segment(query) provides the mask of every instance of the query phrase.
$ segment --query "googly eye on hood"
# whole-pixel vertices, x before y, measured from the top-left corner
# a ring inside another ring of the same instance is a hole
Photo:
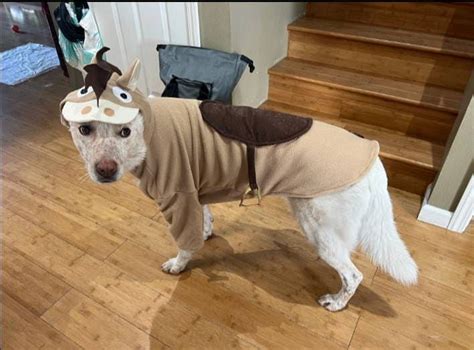
[[[131,94],[123,89],[117,86],[113,86],[115,87],[112,87],[112,91],[115,97],[117,97],[121,102],[125,103],[129,103],[133,101]]]
[[[84,97],[92,93],[93,92],[93,88],[90,86],[88,87],[82,87],[81,89],[77,90],[77,96],[80,97]]]

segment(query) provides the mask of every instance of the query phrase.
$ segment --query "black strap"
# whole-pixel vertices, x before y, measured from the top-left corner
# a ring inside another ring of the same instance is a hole
[[[162,97],[179,97],[178,86],[178,84],[176,80],[176,77],[173,77],[165,87],[165,88],[162,94]]]
[[[252,60],[246,56],[245,55],[241,55],[241,57],[240,57],[242,61],[246,62],[249,66],[250,73],[252,73],[255,69],[254,63],[253,60]]]
[[[248,171],[249,185],[251,190],[257,190],[258,188],[256,177],[255,160],[255,147],[253,146],[247,145],[247,159]]]
[[[206,84],[202,83],[200,87],[199,95],[198,95],[197,99],[200,100],[208,100],[210,97],[210,92],[208,87]]]
[[[179,84],[181,84],[195,88],[196,92],[199,87],[199,92],[198,90],[197,95],[192,97],[201,100],[208,100],[211,95],[210,87],[205,83],[198,81],[193,81],[185,79],[180,78],[173,75],[172,78],[166,86],[162,94],[162,97],[166,97],[191,98],[188,96],[180,96],[179,89]]]

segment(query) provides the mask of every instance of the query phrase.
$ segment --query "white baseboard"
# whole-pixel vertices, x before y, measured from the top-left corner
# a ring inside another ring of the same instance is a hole
[[[474,212],[474,176],[471,176],[470,180],[457,207],[447,228],[449,230],[462,233],[466,228],[469,224],[473,218]]]
[[[474,209],[474,175],[470,181],[454,213],[450,211],[433,206],[428,204],[428,200],[430,196],[433,185],[429,185],[426,191],[420,211],[418,215],[418,220],[444,228],[447,228],[448,230],[460,233],[464,232],[473,217]]]
[[[420,211],[418,215],[418,220],[435,225],[440,227],[447,228],[452,217],[453,213],[447,210],[442,209],[428,204],[428,200],[430,196],[432,188],[432,183],[427,188]]]

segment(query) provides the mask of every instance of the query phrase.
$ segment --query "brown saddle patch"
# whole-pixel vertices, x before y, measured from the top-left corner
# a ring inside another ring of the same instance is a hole
[[[244,205],[244,200],[254,197],[258,197],[258,205],[261,199],[256,176],[255,163],[255,147],[278,144],[290,141],[302,135],[309,130],[312,125],[312,119],[299,117],[287,114],[248,107],[228,105],[220,102],[212,101],[205,101],[200,104],[200,111],[205,122],[223,136],[242,142],[247,145],[247,158],[249,185],[250,190],[244,194],[241,200],[241,205]]]
[[[302,135],[309,130],[312,125],[313,120],[309,118],[298,117],[293,115],[241,106],[234,106],[214,101],[205,101],[200,104],[200,109],[202,116],[206,123],[222,135],[254,147],[277,144],[290,141]]]

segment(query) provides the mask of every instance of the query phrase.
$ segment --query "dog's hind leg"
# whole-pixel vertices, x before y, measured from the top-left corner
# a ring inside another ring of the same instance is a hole
[[[350,259],[351,252],[358,244],[358,234],[362,224],[362,220],[367,212],[370,198],[366,181],[362,180],[361,182],[341,192],[327,195],[316,198],[289,198],[290,205],[302,229],[307,237],[316,247],[318,254],[325,262],[336,270],[341,278],[342,286],[338,293],[324,295],[319,299],[319,303],[330,311],[337,311],[343,309],[354,294],[362,280],[363,276]]]
[[[347,249],[343,250],[339,249],[335,250],[328,250],[319,248],[318,250],[319,254],[324,261],[338,272],[342,282],[342,286],[339,292],[335,294],[327,294],[320,297],[318,301],[320,305],[331,311],[338,311],[344,308],[356,291],[363,278],[362,274],[355,266],[350,259],[350,253]]]
[[[203,210],[203,232],[204,240],[207,240],[212,236],[213,232],[213,223],[214,219],[212,214],[208,205],[204,205],[202,206]]]
[[[324,206],[320,206],[315,203],[316,199],[301,199],[291,198],[289,201],[296,217],[306,236],[315,246],[319,255],[325,262],[336,270],[341,278],[342,286],[339,292],[335,294],[326,294],[319,299],[319,302],[322,306],[331,311],[338,311],[344,308],[349,300],[354,294],[363,277],[361,272],[355,267],[350,258],[351,249],[354,243],[343,239],[344,236],[352,236],[357,234],[356,230],[352,235],[346,231],[343,235],[339,232],[337,222],[337,216],[332,217],[331,209],[325,210]],[[355,228],[346,227],[346,230],[353,230]]]

